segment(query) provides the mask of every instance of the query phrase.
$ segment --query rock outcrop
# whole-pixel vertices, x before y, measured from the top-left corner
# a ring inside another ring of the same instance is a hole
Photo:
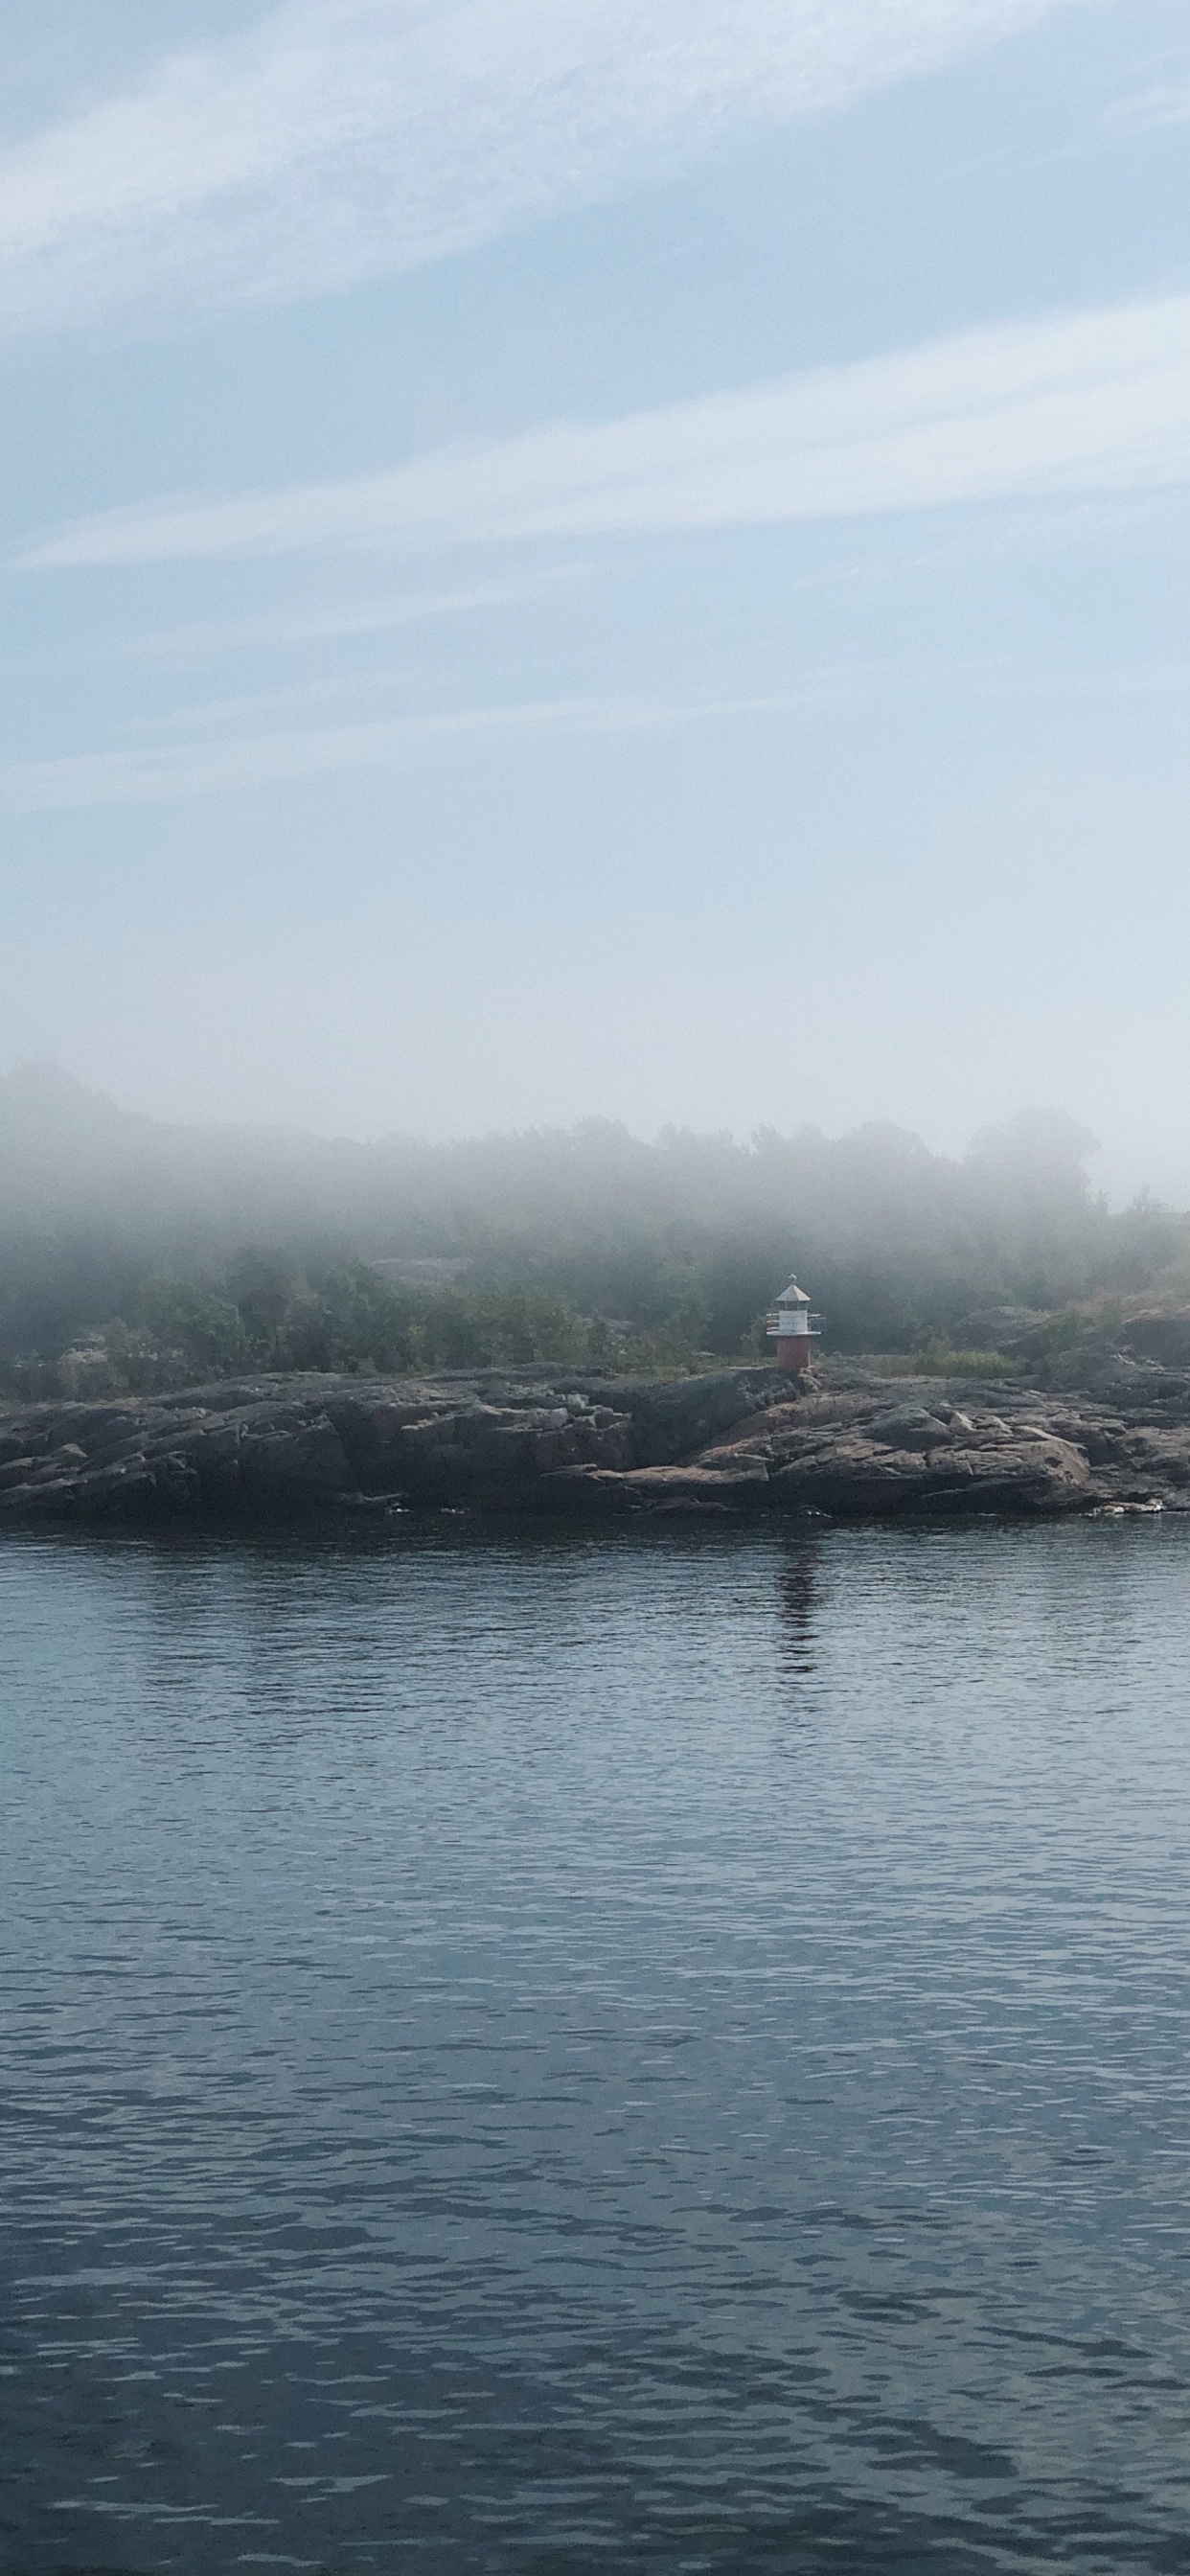
[[[847,1518],[975,1511],[1035,1513],[1190,1506],[1190,1381],[1136,1371],[1125,1406],[1007,1387],[880,1379],[837,1362],[818,1381],[800,1385],[760,1367],[659,1383],[534,1370],[514,1381],[491,1372],[422,1381],[276,1377],[196,1388],[177,1395],[38,1405],[0,1415],[0,1522],[265,1521],[302,1512],[456,1507],[608,1516],[646,1512],[815,1513]]]

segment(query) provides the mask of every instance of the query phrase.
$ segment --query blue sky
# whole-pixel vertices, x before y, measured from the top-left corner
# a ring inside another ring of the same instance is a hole
[[[582,0],[292,0],[266,13],[239,0],[8,0],[0,125],[3,1055],[50,1054],[129,1105],[166,1115],[441,1135],[599,1115],[720,1130],[893,1118],[949,1148],[1029,1102],[1061,1102],[1098,1131],[1104,1185],[1190,1197],[1187,556],[1190,552],[1190,21],[1177,0]]]

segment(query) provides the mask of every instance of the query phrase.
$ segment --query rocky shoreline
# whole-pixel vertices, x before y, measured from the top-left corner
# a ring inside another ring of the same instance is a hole
[[[888,1378],[837,1360],[800,1384],[760,1366],[668,1381],[619,1380],[542,1367],[511,1376],[491,1371],[413,1381],[342,1377],[263,1377],[139,1398],[43,1403],[0,1413],[0,1524],[260,1524],[305,1515],[456,1509],[602,1517],[681,1512],[735,1517],[813,1513],[843,1519],[984,1512],[1010,1514],[1190,1510],[1190,1374],[1126,1363],[1093,1393],[1045,1391],[1012,1383]]]

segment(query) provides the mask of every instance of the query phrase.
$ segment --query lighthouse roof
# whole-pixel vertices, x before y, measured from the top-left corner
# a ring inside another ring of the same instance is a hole
[[[795,1280],[791,1280],[788,1286],[781,1294],[777,1301],[779,1307],[808,1306],[810,1302],[809,1297],[798,1286]]]

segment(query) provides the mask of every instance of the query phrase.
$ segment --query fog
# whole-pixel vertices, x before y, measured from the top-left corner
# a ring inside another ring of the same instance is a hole
[[[761,1131],[747,1144],[676,1129],[647,1144],[611,1121],[433,1146],[397,1136],[366,1145],[261,1129],[182,1128],[121,1110],[49,1065],[22,1065],[0,1083],[0,1370],[11,1390],[37,1393],[175,1383],[246,1367],[385,1369],[584,1357],[609,1367],[684,1367],[765,1354],[764,1313],[795,1265],[828,1317],[828,1345],[838,1351],[1039,1352],[1121,1328],[1127,1313],[1175,1304],[1190,1292],[1190,1220],[1147,1200],[1114,1216],[1085,1171],[1091,1136],[1060,1111],[1036,1111],[975,1138],[963,1158],[940,1157],[909,1132],[877,1123],[832,1141],[813,1128]]]

